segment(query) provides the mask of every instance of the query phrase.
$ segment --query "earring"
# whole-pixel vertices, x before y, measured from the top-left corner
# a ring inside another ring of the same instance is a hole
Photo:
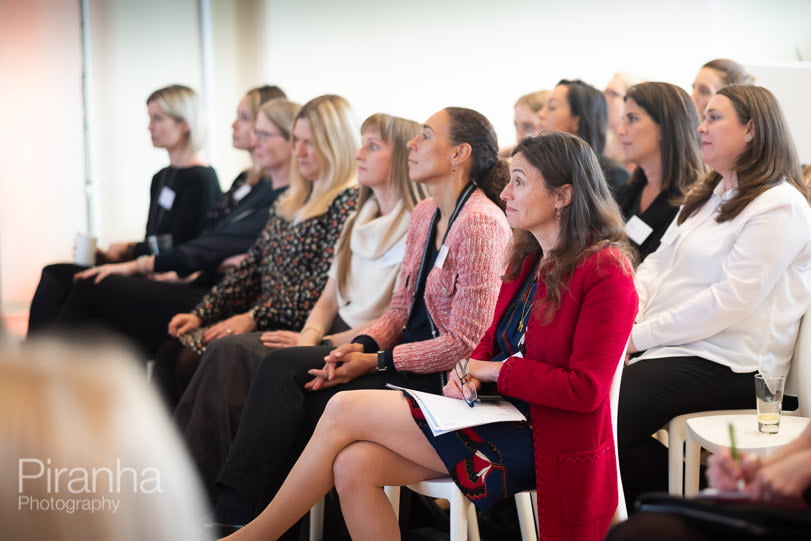
[[[561,216],[561,213],[560,208],[556,208],[556,212],[555,216],[558,220]]]
[[[745,142],[750,142],[752,138],[751,139],[751,135],[746,135],[745,138]]]

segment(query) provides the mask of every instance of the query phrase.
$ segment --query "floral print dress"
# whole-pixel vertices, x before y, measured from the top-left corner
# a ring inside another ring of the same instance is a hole
[[[358,191],[357,187],[350,187],[338,194],[324,214],[297,223],[289,222],[277,215],[275,205],[270,209],[268,222],[245,260],[227,274],[218,285],[213,288],[192,311],[207,326],[237,314],[251,312],[258,330],[299,330],[318,299],[326,283],[336,244],[346,219],[355,208]],[[205,350],[200,332],[184,335],[182,342],[199,353]]]

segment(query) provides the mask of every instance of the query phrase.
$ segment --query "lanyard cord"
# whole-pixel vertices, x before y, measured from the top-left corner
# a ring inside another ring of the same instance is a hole
[[[432,218],[418,273],[414,291],[419,291],[427,277],[425,272],[425,268],[433,239],[431,238],[440,215],[440,210],[437,208]],[[442,245],[443,245],[450,231],[452,225],[463,207],[473,192],[476,188],[476,184],[471,181],[465,186],[458,199],[455,207],[449,219],[447,228],[443,236]],[[432,337],[436,338],[438,334],[437,330],[426,304],[426,312],[430,326]],[[409,310],[409,315],[406,321],[409,321],[416,301],[416,295],[412,300],[411,306]]]

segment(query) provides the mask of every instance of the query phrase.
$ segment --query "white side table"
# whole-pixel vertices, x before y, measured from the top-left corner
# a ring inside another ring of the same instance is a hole
[[[699,480],[699,454],[702,447],[713,453],[717,452],[720,448],[730,446],[728,423],[732,424],[735,431],[736,443],[738,451],[766,456],[798,437],[811,420],[806,417],[793,416],[785,414],[781,415],[779,432],[775,434],[764,434],[757,430],[756,414],[736,414],[690,418],[686,422],[685,481],[685,497],[695,496],[698,492]]]

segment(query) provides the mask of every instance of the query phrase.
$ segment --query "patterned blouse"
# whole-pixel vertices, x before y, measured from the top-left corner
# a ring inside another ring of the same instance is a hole
[[[279,329],[299,330],[319,297],[326,282],[336,243],[346,219],[355,207],[358,191],[357,187],[350,187],[338,194],[325,213],[296,224],[287,221],[276,214],[276,204],[270,209],[268,223],[244,260],[227,274],[202,300],[192,312],[207,325],[234,315],[252,311],[257,330]]]

